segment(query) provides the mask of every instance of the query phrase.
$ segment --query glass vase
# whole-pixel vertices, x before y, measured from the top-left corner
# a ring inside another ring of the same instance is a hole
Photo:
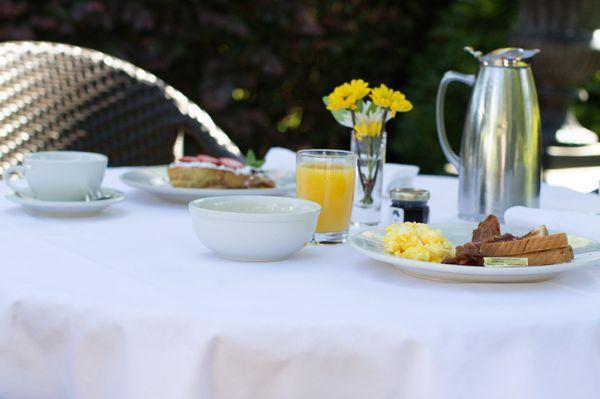
[[[380,220],[382,197],[382,189],[383,173],[386,151],[386,140],[387,138],[386,131],[375,137],[363,137],[361,141],[356,137],[356,133],[353,129],[351,140],[351,149],[357,156],[357,174],[355,180],[355,194],[351,219],[354,226],[373,226],[378,224]]]

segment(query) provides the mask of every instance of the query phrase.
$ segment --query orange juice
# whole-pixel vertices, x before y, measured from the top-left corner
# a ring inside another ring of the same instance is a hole
[[[316,229],[317,233],[334,232],[340,232],[348,229],[352,208],[354,190],[355,166],[346,165],[314,162],[316,163],[304,163],[297,166],[297,194],[299,198],[310,200],[319,203],[322,208]]]

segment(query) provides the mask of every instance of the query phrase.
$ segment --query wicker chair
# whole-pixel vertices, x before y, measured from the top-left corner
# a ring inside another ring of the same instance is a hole
[[[202,151],[215,155],[240,157],[240,150],[212,120],[208,114],[182,94],[153,75],[129,63],[96,51],[69,45],[45,42],[20,41],[0,43],[0,177],[5,169],[20,162],[25,153],[46,150],[75,150],[99,152],[109,155],[109,165],[145,165],[170,163],[174,157],[174,145],[178,137],[180,143],[183,134],[192,138]]]

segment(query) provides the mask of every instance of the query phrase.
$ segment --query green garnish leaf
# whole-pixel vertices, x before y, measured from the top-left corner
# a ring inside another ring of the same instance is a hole
[[[265,160],[258,160],[253,150],[249,149],[247,153],[246,158],[246,164],[251,167],[254,168],[258,169],[262,167],[264,165],[265,161]]]

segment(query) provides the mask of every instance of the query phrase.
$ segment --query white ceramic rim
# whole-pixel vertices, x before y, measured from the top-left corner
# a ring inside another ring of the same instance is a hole
[[[58,163],[72,163],[108,161],[108,157],[103,154],[91,152],[77,151],[40,151],[42,152],[37,152],[25,154],[24,159],[27,161],[43,162]],[[44,156],[55,155],[75,156],[72,158],[44,158]]]
[[[226,196],[208,197],[194,200],[189,203],[188,207],[192,215],[199,216],[214,220],[230,220],[244,222],[286,222],[304,220],[320,213],[321,207],[318,203],[311,201],[297,198],[274,196],[240,195],[238,196]],[[262,213],[240,212],[209,209],[200,206],[204,203],[209,203],[215,201],[239,201],[244,199],[248,200],[265,199],[288,204],[300,203],[308,206],[312,209],[291,213],[284,212]]]
[[[129,186],[167,198],[175,199],[179,200],[184,199],[188,202],[195,199],[216,196],[264,195],[281,195],[295,192],[296,188],[295,180],[282,184],[275,179],[277,186],[273,188],[248,188],[238,189],[216,188],[199,188],[173,187],[168,181],[166,174],[167,165],[161,165],[157,166],[150,166],[128,171],[120,175],[121,181]],[[154,178],[158,178],[164,180],[164,184],[153,184],[149,181]],[[265,173],[274,172],[281,172],[281,170],[266,170]],[[165,176],[161,175],[164,170]],[[291,176],[293,172],[289,172]]]
[[[108,205],[122,201],[126,198],[125,194],[119,190],[106,187],[102,187],[101,190],[105,193],[109,193],[114,197],[101,200],[89,201],[80,200],[78,201],[52,201],[42,200],[31,197],[23,197],[13,193],[6,194],[5,196],[9,201],[26,206],[35,206],[39,207],[42,206],[49,209],[52,208],[64,208],[68,207],[87,208],[93,208],[99,206]]]
[[[297,151],[297,155],[308,157],[319,158],[343,158],[356,157],[356,154],[354,152],[346,150],[328,149],[306,149]]]

